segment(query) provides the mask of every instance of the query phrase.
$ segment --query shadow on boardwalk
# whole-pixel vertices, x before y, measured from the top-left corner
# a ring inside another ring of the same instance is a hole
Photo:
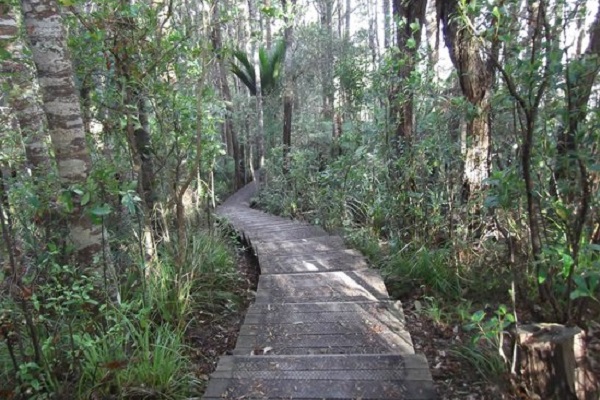
[[[229,198],[216,212],[225,217],[255,251],[261,269],[255,305],[250,306],[232,356],[222,356],[211,378],[203,399],[436,399],[435,390],[425,357],[415,353],[410,336],[405,327],[401,304],[390,300],[383,281],[377,271],[370,270],[361,253],[346,248],[340,237],[329,235],[320,228],[267,214],[250,208],[249,203],[255,191],[255,184],[249,184]]]

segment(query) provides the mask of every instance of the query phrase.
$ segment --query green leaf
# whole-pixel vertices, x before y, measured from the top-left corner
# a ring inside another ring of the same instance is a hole
[[[35,209],[39,209],[41,205],[41,203],[38,196],[37,195],[32,193],[32,194],[29,195],[27,200],[28,200],[29,205],[35,208]]]
[[[409,38],[407,41],[407,46],[409,49],[413,49],[416,48],[416,40],[413,38]]]
[[[4,48],[2,47],[0,47],[0,61],[11,59],[11,53]]]
[[[84,206],[89,203],[91,196],[89,192],[86,192],[83,196],[81,200],[81,205]]]
[[[579,290],[581,289],[576,289],[570,293],[570,299],[573,300],[583,297],[590,297],[590,293],[585,291]]]
[[[589,246],[588,247],[593,250],[595,251],[599,251],[600,253],[600,244],[596,244],[592,243],[587,245]]]
[[[132,190],[127,192],[121,192],[119,193],[123,196],[121,202],[127,209],[130,214],[135,214],[136,210],[136,203],[137,203],[141,202],[141,198],[136,194],[132,194]]]
[[[68,212],[69,212],[73,211],[74,207],[72,199],[72,192],[67,190],[63,190],[59,195],[57,201],[58,199],[58,204],[62,206]]]
[[[499,21],[501,16],[499,8],[496,5],[493,9],[492,13],[494,17],[495,17],[497,21]]]
[[[538,276],[538,284],[542,284],[546,281],[547,277],[547,275],[546,271],[540,271],[539,275]]]
[[[106,204],[103,205],[94,207],[90,212],[91,214],[95,216],[101,217],[109,215],[112,211],[110,205]]]
[[[483,310],[480,310],[476,312],[471,316],[471,321],[476,322],[476,323],[481,322],[484,318],[486,314],[485,313]]]

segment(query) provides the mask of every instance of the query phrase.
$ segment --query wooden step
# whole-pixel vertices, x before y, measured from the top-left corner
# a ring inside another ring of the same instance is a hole
[[[356,271],[342,271],[307,273],[262,275],[259,280],[256,298],[256,303],[285,303],[321,302],[330,301],[335,302],[388,300],[388,294],[383,280],[375,270],[358,270]]]
[[[410,354],[415,352],[409,333],[406,331],[400,302],[382,301],[383,302],[315,303],[254,304],[249,309],[239,335],[234,354],[248,355],[264,352],[266,348],[269,354],[344,354],[393,353]]]
[[[347,250],[334,251],[303,255],[283,255],[267,257],[260,259],[260,268],[262,274],[279,274],[290,273],[313,272],[341,271],[367,269],[368,265],[364,257],[358,251]]]
[[[212,376],[203,399],[362,399],[427,400],[436,398],[436,394],[426,360],[422,355],[376,354],[358,355],[281,356],[230,356],[222,358]]]
[[[262,229],[244,229],[244,235],[253,241],[274,241],[272,242],[298,239],[305,239],[314,237],[329,236],[329,234],[321,228],[301,225],[297,226],[279,226]]]
[[[322,236],[320,237],[314,237],[303,239],[299,239],[276,241],[260,241],[257,243],[252,240],[254,246],[257,247],[256,252],[259,258],[267,259],[272,256],[291,255],[312,255],[325,252],[344,250],[345,246],[343,240],[337,236]]]

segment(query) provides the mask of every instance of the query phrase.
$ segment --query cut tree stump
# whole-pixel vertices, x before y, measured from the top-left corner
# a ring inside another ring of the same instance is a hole
[[[574,348],[575,337],[583,331],[577,327],[568,327],[557,324],[544,323],[540,324],[523,325],[518,329],[521,372],[531,392],[539,395],[541,399],[572,400],[577,400],[576,381],[576,370],[577,366]]]

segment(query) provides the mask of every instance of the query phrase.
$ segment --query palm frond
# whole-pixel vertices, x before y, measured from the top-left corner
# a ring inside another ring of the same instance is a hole
[[[256,80],[255,75],[254,68],[252,64],[245,53],[239,50],[234,50],[233,55],[237,60],[241,66],[233,62],[231,64],[231,70],[247,87],[252,95],[256,95]]]
[[[259,63],[261,83],[261,89],[262,93],[267,94],[273,91],[276,87],[281,75],[286,50],[284,41],[280,39],[269,53],[264,47],[259,48]],[[237,50],[232,53],[238,63],[232,63],[231,70],[248,88],[253,96],[257,94],[255,69],[247,54],[240,50]]]

